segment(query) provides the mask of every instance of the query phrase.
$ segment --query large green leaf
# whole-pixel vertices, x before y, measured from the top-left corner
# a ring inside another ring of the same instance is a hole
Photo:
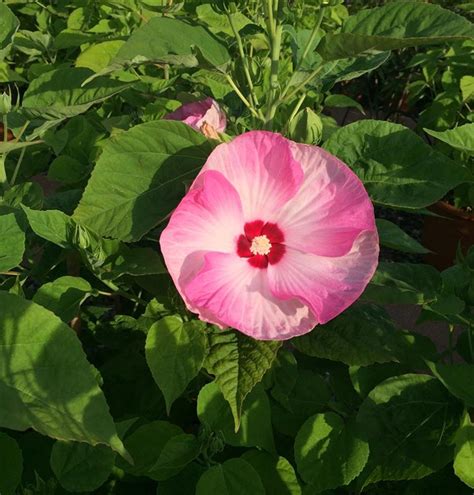
[[[453,395],[464,402],[468,408],[474,408],[474,364],[463,363],[459,363],[447,365],[442,363],[433,363],[429,365],[433,373]]]
[[[208,341],[204,332],[205,324],[196,320],[185,322],[177,316],[169,316],[158,321],[150,327],[147,337],[145,351],[148,365],[156,382],[160,388],[165,398],[168,414],[174,401],[182,394],[189,383],[199,372],[202,367],[208,348]]]
[[[230,445],[244,447],[260,447],[270,452],[274,452],[275,448],[271,423],[270,405],[266,393],[259,384],[252,390],[246,398],[243,405],[239,431],[235,433],[233,416],[228,403],[224,398],[216,383],[212,382],[203,387],[198,395],[197,413],[201,423],[207,425],[215,432],[222,432],[225,442]]]
[[[225,46],[221,43],[202,26],[192,24],[181,20],[168,17],[153,17],[150,21],[133,32],[125,44],[121,47],[109,66],[108,71],[125,66],[131,66],[146,63],[168,63],[186,67],[193,67],[199,65],[201,61],[206,65],[216,67],[224,71],[231,58]]]
[[[290,495],[301,495],[302,491],[295,473],[293,466],[284,457],[272,455],[265,452],[255,450],[251,450],[246,452],[241,458],[245,460],[257,471],[261,479],[267,494]]]
[[[23,254],[25,249],[25,235],[22,229],[19,225],[15,213],[0,215],[0,272],[5,272],[19,265],[23,258]]]
[[[111,449],[103,445],[93,446],[81,443],[57,441],[53,447],[50,460],[51,468],[62,487],[71,492],[90,492],[100,487],[107,479],[111,473],[114,466],[116,455]]]
[[[93,291],[91,285],[85,280],[79,277],[64,276],[45,284],[40,287],[33,298],[33,301],[48,309],[60,317],[63,321],[68,322],[78,315],[80,306]]]
[[[139,125],[110,139],[96,165],[80,203],[74,214],[74,218],[100,235],[131,241],[137,240],[168,215],[178,203],[185,191],[185,182],[192,180],[204,163],[212,147],[202,135],[183,123],[163,120],[151,122]]]
[[[364,9],[347,19],[344,23],[340,33],[328,33],[323,39],[317,51],[327,60],[351,57],[366,51],[384,51],[408,47],[442,43],[459,40],[473,39],[474,35],[472,24],[465,18],[438,6],[426,3],[401,1],[402,2],[391,2],[384,6],[371,9]]]
[[[69,216],[59,210],[49,210],[45,211],[29,209],[28,207],[22,206],[31,228],[35,234],[63,248],[70,248],[74,234],[76,226]]]
[[[455,128],[440,132],[428,129],[424,129],[427,133],[436,138],[461,151],[464,151],[470,154],[474,154],[474,123],[469,123]]]
[[[441,277],[438,271],[430,265],[407,263],[395,263],[383,262],[379,264],[376,272],[365,292],[363,297],[369,300],[382,304],[425,304],[435,301],[437,295],[441,289]]]
[[[369,461],[360,478],[361,486],[383,480],[419,479],[441,468],[451,460],[453,454],[452,437],[459,424],[462,409],[461,404],[454,401],[446,390],[435,378],[425,375],[408,374],[387,379],[372,390],[363,403],[358,414],[358,423],[367,434],[369,439],[370,453]]]
[[[193,434],[182,434],[172,437],[166,444],[152,468],[150,477],[156,480],[165,480],[171,478],[181,471],[199,455],[201,448],[201,443]]]
[[[179,472],[199,454],[199,443],[193,435],[186,434],[177,426],[164,421],[154,421],[138,428],[125,438],[124,444],[134,460],[133,466],[120,459],[118,465],[129,473],[138,476],[146,476],[156,480],[164,480],[170,478]]]
[[[351,80],[374,70],[387,61],[390,55],[390,52],[376,52],[374,53],[364,54],[363,56],[340,59],[336,61],[326,62],[316,80],[321,80],[326,87],[331,88],[334,84],[338,82]]]
[[[14,495],[22,477],[23,467],[23,459],[22,452],[16,441],[5,433],[0,432],[0,493],[3,495]]]
[[[257,341],[238,332],[217,330],[209,336],[209,353],[205,362],[205,366],[209,373],[215,376],[216,382],[225,398],[229,402],[235,423],[235,430],[239,428],[243,402],[245,398],[250,392],[262,379],[265,373],[271,366],[281,345],[279,341]]]
[[[41,306],[11,294],[0,292],[0,329],[0,393],[2,405],[0,412],[0,425],[11,429],[22,430],[32,428],[43,434],[57,439],[84,442],[94,445],[102,443],[108,445],[122,455],[128,456],[118,436],[104,396],[97,383],[96,371],[87,361],[79,341],[72,330],[52,313]]]
[[[76,61],[76,67],[87,67],[95,72],[99,72],[107,67],[125,42],[122,40],[112,40],[110,41],[106,41],[90,45],[88,48],[81,52]]]
[[[388,122],[372,120],[363,120],[343,127],[333,133],[323,146],[350,166],[363,182],[373,201],[383,205],[410,208],[420,208],[430,205],[441,198],[449,191],[459,184],[474,179],[467,169],[460,164],[435,151],[411,130],[401,125]]]
[[[24,95],[23,108],[31,116],[53,119],[69,117],[85,112],[94,104],[102,101],[130,87],[130,83],[126,83],[104,77],[98,78],[87,84],[83,83],[95,73],[87,68],[61,68],[46,72],[32,81]]]
[[[330,412],[314,415],[306,421],[297,434],[295,441],[295,456],[298,472],[304,480],[318,492],[349,484],[362,470],[367,462],[369,455],[369,447],[367,442],[361,434],[357,425],[354,421],[349,421],[346,425],[338,414]]]
[[[9,8],[2,2],[0,5],[0,60],[2,60],[6,50],[5,50],[11,42],[19,26],[19,21]]]
[[[295,338],[291,341],[299,351],[310,356],[340,361],[350,365],[368,365],[374,363],[381,363],[396,360],[399,344],[399,340],[393,324],[384,310],[375,306],[356,306],[346,311],[330,322],[318,326],[311,332],[303,336]]]
[[[294,437],[307,418],[315,413],[322,412],[327,409],[328,403],[331,398],[331,392],[324,378],[313,371],[306,369],[298,370],[296,383],[283,404],[281,402],[272,404],[272,420],[276,429],[281,433],[288,436]]]
[[[228,12],[228,15],[216,12],[209,3],[205,3],[205,4],[197,6],[196,13],[200,21],[208,25],[210,30],[215,33],[225,33],[233,37],[233,30],[229,20],[229,16],[232,20],[232,23],[236,30],[239,31],[253,22],[251,20],[239,11],[232,12]]]
[[[252,466],[246,461],[240,458],[226,460],[223,464],[212,467],[201,476],[196,487],[196,495],[208,495],[212,494],[227,495],[265,495],[265,489],[258,474]]]
[[[410,253],[423,254],[430,252],[429,250],[425,248],[417,241],[407,234],[399,227],[395,224],[385,219],[377,219],[376,223],[381,245],[404,252]]]
[[[471,488],[474,488],[474,425],[470,419],[469,414],[466,412],[460,427],[455,436],[455,447],[454,470],[458,477]]]

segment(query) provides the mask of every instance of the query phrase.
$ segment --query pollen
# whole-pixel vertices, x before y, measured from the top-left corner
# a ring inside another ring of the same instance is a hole
[[[255,255],[267,255],[270,253],[272,245],[270,241],[266,235],[260,235],[253,238],[250,248],[251,253]]]

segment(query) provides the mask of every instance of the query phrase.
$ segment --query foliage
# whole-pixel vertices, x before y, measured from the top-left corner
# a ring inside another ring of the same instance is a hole
[[[450,9],[422,1],[364,2],[281,0],[178,2],[163,0],[70,0],[63,2],[0,2],[0,111],[2,118],[0,153],[0,488],[2,494],[108,493],[295,495],[323,493],[428,493],[439,484],[446,493],[470,493],[474,485],[474,329],[474,249],[458,253],[455,265],[442,272],[422,263],[382,262],[361,300],[331,322],[289,342],[256,341],[232,329],[223,330],[201,321],[185,308],[161,260],[157,240],[170,215],[218,141],[163,116],[185,103],[212,96],[228,115],[226,140],[250,129],[269,129],[308,144],[319,144],[348,164],[363,182],[376,207],[420,215],[434,202],[448,198],[458,207],[472,207],[474,197],[472,52],[474,35],[467,8]],[[429,338],[399,328],[386,311],[386,305],[407,303],[420,307],[421,318],[446,322],[450,330],[448,349],[437,350]],[[401,227],[381,217],[377,222],[381,244],[417,260],[428,250]],[[366,112],[368,119],[342,126],[332,116],[342,109]],[[415,117],[410,128],[395,121],[402,113]],[[454,350],[453,328],[460,334]],[[379,121],[380,108],[388,111]]]

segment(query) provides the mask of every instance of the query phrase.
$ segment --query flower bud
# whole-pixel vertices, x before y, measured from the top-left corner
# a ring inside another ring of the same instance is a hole
[[[308,144],[317,144],[321,138],[323,125],[319,116],[308,107],[299,112],[292,120],[289,125],[289,134],[290,138],[298,142]]]
[[[10,95],[5,92],[3,92],[0,96],[0,114],[8,114],[11,110],[12,106],[11,101],[11,95]]]

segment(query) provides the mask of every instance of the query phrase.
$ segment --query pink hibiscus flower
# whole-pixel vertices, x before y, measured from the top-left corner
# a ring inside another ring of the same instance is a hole
[[[372,204],[360,180],[345,164],[319,147],[294,143],[275,133],[254,130],[238,137],[231,142],[216,147],[188,192],[172,215],[168,225],[161,235],[160,243],[166,264],[176,286],[190,311],[197,313],[201,319],[225,327],[233,327],[254,338],[283,340],[306,333],[316,325],[324,323],[341,313],[360,296],[376,269],[379,249]]]
[[[209,137],[214,138],[218,138],[218,133],[224,132],[226,128],[226,115],[220,108],[216,101],[209,97],[201,101],[184,104],[175,111],[165,116],[164,119],[175,120],[179,120],[183,122]]]

